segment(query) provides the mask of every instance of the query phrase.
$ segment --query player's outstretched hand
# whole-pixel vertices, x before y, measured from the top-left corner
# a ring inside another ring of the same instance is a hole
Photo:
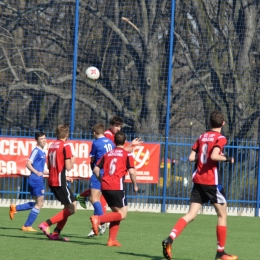
[[[134,192],[138,192],[138,187],[136,186],[134,186]]]
[[[73,178],[69,177],[66,177],[66,181],[72,183],[73,183]]]
[[[136,139],[132,140],[131,144],[134,146],[135,145],[139,145],[144,142],[142,140],[141,138],[134,138]]]

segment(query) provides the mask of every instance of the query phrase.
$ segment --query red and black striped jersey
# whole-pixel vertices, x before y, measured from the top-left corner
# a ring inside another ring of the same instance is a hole
[[[222,153],[224,147],[227,143],[227,140],[221,133],[213,131],[208,131],[201,135],[197,141],[196,141],[192,147],[192,149],[197,153],[198,157],[196,164],[196,168],[193,174],[193,182],[195,183],[209,185],[218,185],[220,180],[219,177],[218,166],[218,162],[211,159],[211,154],[214,148],[215,147],[219,147]]]

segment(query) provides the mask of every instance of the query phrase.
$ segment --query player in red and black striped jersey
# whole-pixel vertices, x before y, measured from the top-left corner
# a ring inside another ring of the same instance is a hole
[[[76,202],[73,193],[67,185],[67,181],[73,182],[71,178],[66,177],[66,169],[67,171],[71,170],[75,161],[75,158],[72,154],[70,145],[66,142],[69,135],[69,126],[62,124],[56,128],[57,140],[50,145],[48,153],[48,157],[49,179],[48,183],[51,190],[54,194],[57,200],[58,200],[64,205],[64,209],[60,212],[54,216],[39,225],[39,227],[50,240],[59,240],[68,241],[68,239],[60,236],[60,233],[64,227],[67,221],[68,217],[76,212]],[[57,224],[52,235],[50,232],[50,225]]]
[[[219,111],[213,111],[210,116],[210,124],[212,129],[202,134],[192,147],[191,153],[189,157],[189,161],[196,161],[196,168],[192,176],[194,184],[191,194],[190,203],[190,208],[188,213],[177,221],[168,237],[162,241],[163,250],[163,254],[166,259],[171,259],[172,256],[171,249],[173,241],[179,236],[188,223],[195,219],[201,208],[202,204],[206,203],[210,201],[213,205],[217,213],[217,217],[218,217],[216,230],[217,236],[217,251],[215,259],[218,260],[235,260],[239,258],[235,255],[228,255],[224,250],[226,240],[227,226],[227,203],[222,185],[221,186],[218,170],[218,162],[227,162],[234,163],[234,158],[223,155],[223,149],[227,142],[227,139],[221,134],[221,130],[225,123],[223,114]]]
[[[123,119],[118,116],[113,116],[109,121],[110,126],[109,129],[104,132],[105,137],[109,139],[115,143],[115,139],[114,141],[115,135],[116,133],[121,130],[123,123]],[[132,140],[131,144],[123,148],[131,153],[133,151],[133,147],[137,145],[140,145],[142,142],[141,138],[134,138],[136,139]]]
[[[96,175],[101,181],[101,186],[102,193],[106,200],[109,206],[113,212],[105,214],[101,216],[91,216],[92,227],[95,233],[98,234],[98,225],[105,223],[110,222],[109,233],[109,238],[107,244],[109,246],[121,246],[119,242],[115,239],[119,230],[120,221],[126,218],[127,212],[127,201],[123,184],[125,176],[128,170],[132,182],[134,187],[134,191],[137,192],[138,188],[136,184],[136,175],[134,167],[134,162],[132,154],[124,149],[124,145],[126,140],[126,136],[122,131],[118,131],[115,135],[115,140],[116,148],[115,148],[104,155],[96,164],[94,171]],[[101,180],[100,172],[101,168],[105,171]]]

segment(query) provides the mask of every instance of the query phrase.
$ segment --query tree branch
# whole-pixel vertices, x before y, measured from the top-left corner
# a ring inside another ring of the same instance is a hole
[[[20,80],[20,79],[13,68],[11,63],[8,57],[8,55],[4,47],[2,45],[1,47],[7,62],[8,66],[12,73],[15,79],[15,81],[19,82]]]

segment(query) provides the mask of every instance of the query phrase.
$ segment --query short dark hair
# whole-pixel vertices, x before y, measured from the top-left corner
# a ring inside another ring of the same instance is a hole
[[[104,134],[104,125],[100,123],[95,124],[92,128],[93,132],[95,132],[97,135]]]
[[[217,110],[213,111],[210,115],[210,124],[212,128],[217,128],[222,127],[224,120],[224,116],[222,112]]]
[[[118,131],[115,135],[114,139],[116,146],[120,145],[124,145],[126,140],[126,136],[124,132],[120,130],[121,131]]]
[[[56,129],[56,135],[57,139],[62,139],[66,138],[66,137],[69,133],[69,126],[66,124],[60,124]]]
[[[117,116],[113,116],[109,121],[110,125],[123,125],[123,119],[121,117]]]
[[[41,131],[35,133],[35,140],[38,141],[38,138],[43,136],[46,134],[43,132],[39,132]]]

